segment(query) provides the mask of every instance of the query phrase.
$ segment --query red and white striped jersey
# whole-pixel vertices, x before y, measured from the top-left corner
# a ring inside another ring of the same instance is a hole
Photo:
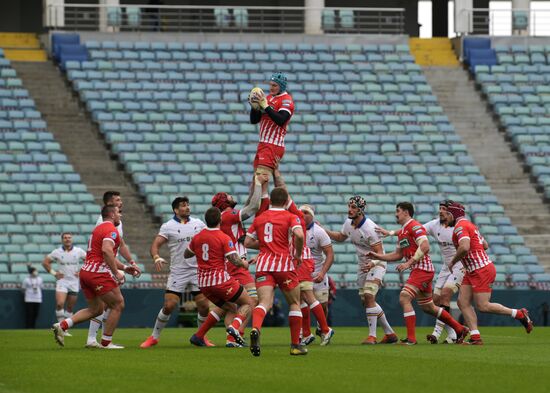
[[[290,122],[290,118],[283,126],[279,126],[270,118],[268,114],[264,113],[261,117],[260,124],[260,137],[259,141],[262,142],[284,147],[284,138],[287,132],[288,124]],[[270,95],[266,96],[269,107],[270,105],[276,112],[281,111],[287,111],[292,118],[294,111],[294,103],[291,95],[286,92],[275,96]]]
[[[238,255],[242,258],[247,256],[247,251],[243,244],[238,242],[238,239],[245,235],[245,232],[241,217],[241,211],[236,209],[226,209],[221,214],[221,223],[220,228],[222,232],[229,236],[235,246]],[[232,276],[240,270],[247,270],[242,267],[238,267],[230,263],[226,265],[228,273]]]
[[[407,260],[413,257],[418,248],[417,240],[424,238],[428,241],[427,237],[427,233],[424,227],[417,221],[411,218],[407,223],[405,223],[398,233],[398,242],[397,246],[402,250],[404,258]],[[421,270],[433,273],[434,269],[430,256],[426,253],[422,259],[412,266],[412,270]]]
[[[195,255],[197,260],[197,265],[198,287],[209,287],[218,285],[223,283],[231,278],[226,269],[226,257],[231,254],[236,252],[233,241],[224,233],[218,228],[206,228],[193,237],[188,247]]]
[[[475,224],[463,218],[459,218],[456,223],[454,228],[452,240],[454,245],[458,248],[460,240],[465,239],[470,239],[470,248],[466,256],[462,260],[463,265],[467,271],[471,273],[488,265],[492,262],[486,252],[483,243],[484,243],[484,239]]]
[[[105,221],[95,227],[90,237],[85,262],[81,269],[82,270],[90,272],[112,272],[104,260],[102,248],[104,239],[113,243],[114,247],[113,252],[116,257],[121,240],[121,238],[118,231],[113,223],[109,221]]]
[[[291,271],[295,270],[295,266],[292,255],[290,253],[290,244],[293,230],[298,227],[301,228],[301,224],[302,220],[295,215],[282,208],[271,208],[260,216],[256,217],[247,234],[254,239],[259,240],[259,252],[256,270],[257,272],[270,271]]]

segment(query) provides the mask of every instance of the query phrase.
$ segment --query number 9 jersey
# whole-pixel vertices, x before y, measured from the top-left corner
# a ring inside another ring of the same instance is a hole
[[[295,271],[293,257],[290,253],[290,247],[292,232],[295,228],[302,228],[300,218],[293,214],[282,208],[271,208],[259,216],[257,216],[248,231],[247,236],[259,241],[259,252],[256,270],[258,272],[270,272]]]

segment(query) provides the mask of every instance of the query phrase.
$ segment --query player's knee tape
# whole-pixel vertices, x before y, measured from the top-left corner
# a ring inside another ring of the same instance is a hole
[[[321,303],[327,303],[328,301],[329,295],[329,291],[327,290],[323,290],[319,291],[314,291],[314,295],[317,300]]]
[[[249,296],[252,297],[257,298],[258,296],[256,287],[251,287],[253,288],[247,288],[246,290]]]
[[[422,306],[425,305],[432,303],[433,301],[432,297],[428,297],[426,298],[418,299],[418,305]]]
[[[379,289],[379,285],[377,283],[371,282],[366,282],[363,288],[363,293],[365,294],[369,294],[375,297]]]
[[[258,165],[260,166],[256,167],[255,172],[256,175],[266,174],[271,175],[273,171],[271,168],[262,165]]]
[[[459,291],[460,286],[459,284],[451,282],[444,284],[444,288],[446,288],[452,291],[453,295],[454,294]]]
[[[410,296],[414,299],[417,295],[417,291],[416,288],[411,287],[406,285],[407,286],[404,286],[401,292],[402,293],[408,294]]]
[[[309,291],[313,290],[313,282],[311,281],[304,281],[300,282],[300,290],[303,291]]]

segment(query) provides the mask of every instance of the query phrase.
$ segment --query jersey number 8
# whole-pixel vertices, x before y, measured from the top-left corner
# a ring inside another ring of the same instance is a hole
[[[209,260],[209,256],[208,251],[209,253],[209,245],[205,243],[205,244],[202,245],[202,249],[203,253],[202,254],[202,258],[204,261],[208,261]]]

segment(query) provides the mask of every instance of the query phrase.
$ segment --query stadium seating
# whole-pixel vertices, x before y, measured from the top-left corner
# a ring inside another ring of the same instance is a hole
[[[46,123],[36,109],[35,103],[24,88],[9,60],[4,59],[0,51],[0,152],[0,244],[0,287],[16,287],[27,274],[27,264],[32,264],[41,272],[47,287],[53,287],[53,276],[47,274],[40,265],[46,255],[59,245],[61,232],[73,232],[76,246],[86,247],[88,237],[98,217],[99,208],[94,202],[93,196],[89,193],[51,133],[47,129]]]
[[[315,204],[320,222],[338,229],[346,217],[346,201],[352,194],[367,196],[369,215],[382,226],[395,228],[394,205],[398,201],[411,200],[416,204],[418,220],[426,222],[436,216],[438,202],[445,197],[464,201],[491,245],[491,252],[497,263],[509,265],[536,265],[537,261],[510,222],[439,105],[419,66],[415,64],[407,45],[356,45],[292,43],[193,43],[87,41],[91,61],[67,62],[67,77],[111,147],[156,215],[165,219],[171,216],[170,200],[177,194],[188,194],[192,200],[194,214],[199,215],[207,208],[213,193],[223,190],[233,193],[242,203],[246,198],[258,136],[257,126],[249,124],[247,94],[254,85],[264,86],[272,71],[283,71],[289,75],[289,89],[296,103],[296,113],[291,121],[282,168],[291,194],[297,202]],[[352,244],[337,244],[335,248],[339,267],[335,267],[335,276],[340,282],[353,284],[356,268]],[[436,247],[432,247],[433,259],[438,266],[442,261]],[[393,249],[392,241],[386,241],[386,250]],[[388,282],[399,283],[392,275]]]

